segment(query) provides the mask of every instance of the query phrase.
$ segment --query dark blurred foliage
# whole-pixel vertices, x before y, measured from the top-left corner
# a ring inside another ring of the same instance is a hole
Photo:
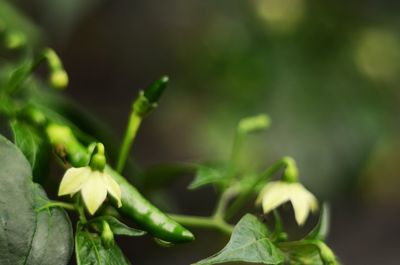
[[[396,1],[327,1],[305,0],[197,1],[172,0],[168,1],[42,0],[14,1],[42,30],[46,43],[60,53],[70,77],[71,85],[66,93],[115,129],[117,142],[122,134],[134,98],[139,90],[163,74],[169,74],[172,81],[156,112],[147,119],[134,146],[133,156],[144,166],[162,162],[221,160],[228,157],[237,121],[242,117],[264,112],[270,115],[273,122],[268,132],[250,138],[241,154],[243,165],[252,170],[261,170],[283,155],[291,155],[297,160],[304,183],[322,199],[331,200],[333,207],[333,221],[331,244],[345,264],[397,264],[396,251],[399,247],[400,200],[398,190],[400,183],[399,119],[400,43],[400,4]],[[132,260],[141,264],[186,264],[211,253],[222,246],[226,239],[213,236],[211,241],[211,232],[203,232],[195,243],[170,249],[159,249],[151,242],[134,243],[131,250],[125,248]],[[214,196],[210,188],[193,193],[183,192],[190,179],[185,177],[169,187],[173,192],[153,192],[156,200],[173,210],[189,213],[206,214],[210,212]],[[175,206],[169,206],[165,201],[178,201]]]

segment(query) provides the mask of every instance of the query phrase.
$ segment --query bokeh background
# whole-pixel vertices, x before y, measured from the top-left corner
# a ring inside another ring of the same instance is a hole
[[[166,1],[100,0],[19,0],[13,2],[35,23],[46,43],[59,53],[70,76],[70,86],[65,93],[113,128],[116,141],[121,139],[133,100],[139,91],[163,74],[168,74],[172,81],[157,109],[145,122],[132,152],[135,161],[144,166],[169,162],[192,162],[228,159],[237,121],[244,117],[260,113],[269,113],[273,124],[267,132],[250,137],[241,156],[243,164],[253,169],[262,169],[284,155],[291,155],[298,161],[302,182],[322,200],[329,200],[332,206],[332,225],[329,243],[344,264],[384,265],[398,264],[400,244],[400,177],[400,96],[399,92],[400,70],[400,2],[387,0],[342,1],[292,0],[207,0],[195,1],[173,0]],[[124,251],[136,264],[188,264],[215,252],[225,244],[226,238],[213,233],[195,230],[198,240],[193,243],[166,249],[157,246],[150,238],[124,241]],[[185,191],[191,176],[185,176],[161,190],[150,190],[146,193],[160,206],[172,211],[183,213],[210,214],[216,196],[211,188],[193,192]]]

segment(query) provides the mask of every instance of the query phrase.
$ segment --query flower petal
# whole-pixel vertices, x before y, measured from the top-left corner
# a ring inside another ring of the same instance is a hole
[[[121,190],[119,185],[111,176],[106,173],[103,173],[103,180],[105,184],[110,195],[116,199],[118,203],[118,207],[120,207],[122,206],[121,199]]]
[[[61,196],[69,194],[73,194],[80,190],[81,187],[83,183],[87,180],[88,176],[91,172],[90,168],[85,167],[75,168],[72,167],[67,170],[64,175],[60,184],[59,190],[58,192],[58,196]]]
[[[105,200],[107,195],[107,189],[105,184],[103,180],[102,173],[97,171],[92,171],[87,181],[82,186],[81,193],[86,206],[90,214],[94,214]]]
[[[305,188],[304,187],[304,186],[299,183],[293,183],[291,189],[291,199],[290,199],[293,206],[296,221],[300,226],[304,225],[305,222],[310,212],[310,210],[312,210],[316,209],[318,205],[315,196]]]
[[[288,188],[290,184],[277,181],[275,182],[271,182],[267,184],[261,193],[263,195],[262,200],[262,205],[264,213],[267,213],[276,208],[290,199],[290,195],[289,190]]]

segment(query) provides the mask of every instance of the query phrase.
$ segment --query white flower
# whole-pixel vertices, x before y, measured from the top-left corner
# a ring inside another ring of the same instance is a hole
[[[121,190],[119,184],[108,174],[104,172],[92,169],[91,167],[83,167],[75,168],[73,167],[67,170],[61,182],[58,194],[60,196],[71,194],[71,196],[80,191],[84,202],[90,214],[94,214],[105,200],[108,193],[118,201],[118,207],[121,207]]]
[[[314,195],[310,192],[301,184],[297,182],[274,181],[266,184],[266,186],[261,191],[257,200],[257,203],[262,203],[262,206],[264,213],[267,213],[288,201],[292,203],[294,211],[296,222],[300,225],[304,224],[310,212],[317,210],[318,206],[318,202]]]

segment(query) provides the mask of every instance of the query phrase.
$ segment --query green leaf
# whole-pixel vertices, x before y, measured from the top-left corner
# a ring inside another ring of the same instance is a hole
[[[90,224],[95,227],[96,230],[100,232],[101,230],[101,221],[106,221],[109,225],[114,235],[118,235],[135,236],[142,236],[146,234],[146,232],[138,229],[132,228],[123,223],[114,217],[112,216],[100,216],[90,221]]]
[[[6,90],[9,92],[13,92],[19,89],[24,83],[28,78],[31,73],[32,67],[32,63],[33,63],[31,58],[28,58],[19,63],[19,64],[16,69],[12,71],[11,75],[6,85]]]
[[[282,251],[284,251],[286,255],[287,263],[293,265],[340,265],[340,263],[333,252],[323,241],[317,240],[300,240],[302,241],[291,242],[287,242],[287,244],[282,243],[280,247]]]
[[[192,190],[202,187],[206,185],[211,184],[225,185],[228,181],[229,179],[226,174],[226,167],[222,166],[217,167],[203,166],[203,165],[198,167],[195,178],[189,185],[188,188]]]
[[[115,244],[109,248],[106,248],[102,243],[100,236],[97,234],[84,231],[80,230],[78,224],[78,227],[75,239],[75,244],[77,264],[80,265],[129,265],[130,263],[123,254],[119,247]]]
[[[283,253],[278,249],[275,246],[268,237],[270,233],[264,224],[259,221],[256,217],[250,214],[246,214],[239,222],[236,226],[228,243],[221,251],[210,257],[196,263],[196,265],[208,265],[215,264],[238,261],[253,263],[272,264],[281,264],[284,260]]]
[[[19,148],[28,160],[33,168],[35,167],[36,158],[39,151],[39,147],[44,141],[37,135],[36,131],[32,127],[25,123],[14,120],[10,124],[13,132],[15,145]]]
[[[48,174],[49,169],[48,165],[48,161],[50,157],[51,153],[51,149],[49,145],[40,135],[36,128],[35,128],[27,123],[15,120],[10,123],[10,124],[14,137],[14,142],[17,147],[21,150],[30,163],[33,170],[33,176],[34,180],[41,183],[45,179]]]
[[[308,244],[306,245],[301,245],[292,247],[288,249],[285,253],[287,256],[287,263],[291,265],[324,265],[324,264],[320,256],[320,253],[318,249],[319,248],[312,244]]]
[[[57,208],[53,208],[43,211],[38,212],[38,209],[49,202],[43,189],[38,185],[32,182],[31,177],[31,169],[29,163],[18,149],[4,137],[0,135],[0,238],[0,264],[5,265],[42,265],[67,264],[69,260],[72,250],[72,229],[69,219],[64,210]]]
[[[322,208],[319,221],[315,228],[306,236],[306,239],[315,239],[324,241],[327,237],[329,232],[330,224],[330,208],[328,204],[324,203],[322,207]]]

